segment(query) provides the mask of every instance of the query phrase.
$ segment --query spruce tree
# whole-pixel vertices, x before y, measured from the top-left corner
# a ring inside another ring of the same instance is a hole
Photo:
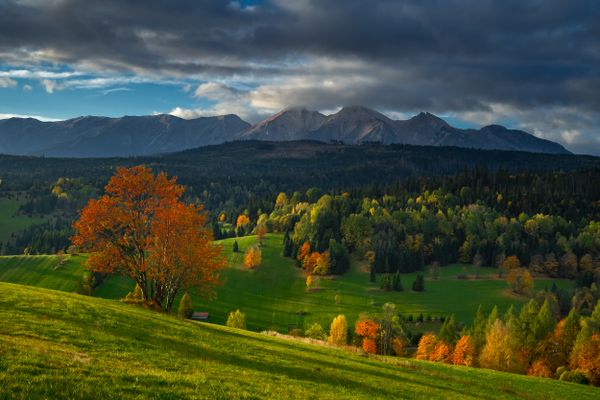
[[[458,339],[458,335],[456,323],[454,315],[451,316],[451,317],[445,320],[440,330],[439,339],[443,341],[449,345],[454,345]]]

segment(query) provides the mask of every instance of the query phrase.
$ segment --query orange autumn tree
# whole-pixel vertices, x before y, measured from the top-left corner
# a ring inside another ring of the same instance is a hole
[[[106,194],[96,200],[91,200],[80,213],[80,217],[73,225],[76,234],[72,237],[73,244],[88,252],[88,267],[95,272],[112,273],[132,278],[140,288],[142,300],[153,303],[166,311],[170,311],[177,293],[190,288],[198,288],[201,293],[212,294],[212,289],[218,281],[218,271],[226,266],[221,254],[221,247],[213,244],[212,232],[206,228],[207,219],[200,206],[187,205],[180,200],[185,187],[176,184],[176,178],[168,178],[164,172],[155,176],[149,168],[142,166],[128,168],[119,168],[105,187]]]
[[[436,362],[451,362],[452,351],[451,347],[445,342],[440,340],[436,344],[432,351],[429,355],[429,360]]]
[[[311,247],[309,242],[304,242],[297,256],[297,260],[302,262],[304,259],[310,255]]]
[[[452,354],[451,360],[453,364],[458,365],[470,366],[473,365],[475,354],[475,349],[473,344],[469,335],[464,335],[458,341]]]
[[[433,353],[437,345],[438,341],[434,333],[426,333],[420,339],[416,353],[415,358],[421,360],[428,360]]]
[[[358,335],[362,337],[362,349],[367,353],[371,353],[373,354],[377,352],[377,343],[376,339],[379,332],[380,326],[377,322],[369,319],[360,320],[356,325],[355,331]]]
[[[244,256],[244,264],[248,269],[253,269],[261,265],[262,261],[262,254],[261,250],[257,246],[253,246],[247,250]]]
[[[249,224],[250,222],[249,217],[243,214],[241,214],[237,217],[236,224],[236,228],[240,228],[245,226]]]

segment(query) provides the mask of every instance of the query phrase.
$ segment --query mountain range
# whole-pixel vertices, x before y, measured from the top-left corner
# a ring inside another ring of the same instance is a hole
[[[174,152],[192,148],[238,140],[257,140],[280,141],[311,140],[327,142],[335,141],[350,144],[373,142],[437,146],[453,146],[480,149],[511,150],[544,153],[567,154],[571,153],[558,143],[539,138],[524,131],[508,129],[499,125],[491,125],[478,129],[462,129],[454,127],[435,115],[423,112],[407,120],[395,120],[366,107],[352,106],[342,108],[339,112],[329,115],[301,108],[288,108],[254,125],[249,124],[235,115],[230,115],[184,119],[166,114],[147,116],[128,116],[117,118],[89,116],[54,122],[44,122],[31,118],[13,118],[0,120],[0,153],[18,155],[32,155],[58,157],[103,157],[147,155]]]

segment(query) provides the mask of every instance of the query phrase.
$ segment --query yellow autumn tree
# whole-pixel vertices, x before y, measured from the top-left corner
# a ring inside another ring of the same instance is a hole
[[[313,269],[313,273],[317,275],[327,275],[329,271],[330,260],[329,253],[330,252],[324,252],[322,253],[317,253],[318,255],[316,258],[316,264]]]
[[[515,371],[517,367],[515,359],[515,352],[513,342],[510,333],[510,329],[499,318],[492,325],[486,337],[486,343],[482,350],[479,361],[481,367],[502,371]]]
[[[347,323],[346,319],[344,315],[338,315],[333,321],[330,328],[330,333],[327,340],[328,344],[338,346],[342,346],[346,345],[347,341]]]
[[[246,252],[244,256],[244,264],[248,269],[253,269],[261,265],[262,261],[262,253],[259,247],[254,246],[249,248]]]
[[[310,289],[312,286],[313,280],[311,275],[308,275],[306,278],[306,283],[307,289]]]
[[[277,197],[276,200],[275,205],[276,207],[280,207],[284,206],[288,203],[288,199],[285,193],[284,192],[280,192]]]

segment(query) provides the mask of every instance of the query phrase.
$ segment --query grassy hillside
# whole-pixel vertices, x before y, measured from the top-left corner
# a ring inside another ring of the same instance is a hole
[[[524,303],[526,299],[511,295],[504,280],[495,279],[493,269],[482,269],[482,274],[489,279],[469,280],[457,279],[458,275],[464,272],[463,266],[450,266],[442,268],[439,280],[426,279],[426,292],[416,293],[409,289],[417,273],[403,275],[402,280],[405,290],[401,292],[387,292],[379,290],[379,284],[369,284],[368,273],[355,261],[350,272],[334,279],[322,278],[318,290],[306,291],[304,276],[291,259],[281,257],[281,234],[268,234],[263,249],[263,265],[255,270],[247,270],[242,264],[243,250],[256,243],[254,237],[238,238],[240,253],[232,253],[233,239],[223,240],[224,251],[228,256],[228,269],[223,273],[225,284],[217,290],[217,300],[212,302],[195,302],[195,307],[212,312],[214,322],[223,323],[229,311],[239,308],[247,314],[249,327],[253,329],[275,328],[283,331],[290,325],[306,325],[315,321],[327,326],[336,315],[344,314],[353,322],[361,312],[378,312],[386,301],[395,303],[400,312],[416,316],[420,313],[435,315],[455,314],[460,321],[470,322],[480,304],[490,309],[495,305],[506,310],[510,305]],[[552,284],[551,280],[538,280],[535,285],[540,289]],[[570,281],[556,280],[559,286],[573,285]],[[474,273],[473,268],[465,267],[467,273]],[[335,294],[339,294],[339,305],[335,301]]]
[[[84,270],[82,263],[85,257],[80,256],[66,256],[64,264],[60,265],[57,256],[53,255],[36,255],[34,256],[4,256],[0,257],[0,281],[29,285],[44,288],[72,292],[78,289]]]
[[[295,399],[333,399],[424,398],[570,399],[599,398],[598,388],[551,380],[395,358],[389,358],[387,363],[340,350],[288,341],[210,324],[178,321],[172,317],[113,301],[13,284],[0,283],[0,378],[0,399],[64,398],[75,399],[167,399],[190,398],[237,399],[282,398]]]
[[[384,292],[379,289],[379,285],[368,283],[368,273],[356,261],[348,273],[336,278],[322,278],[316,290],[306,291],[304,276],[291,259],[281,257],[281,234],[268,234],[263,249],[263,264],[255,270],[249,270],[243,266],[243,252],[247,247],[255,244],[255,237],[238,238],[240,253],[232,253],[234,238],[222,241],[228,260],[228,267],[223,273],[223,285],[217,288],[217,298],[209,301],[197,295],[193,296],[195,310],[210,311],[210,322],[224,324],[229,312],[238,308],[247,314],[249,329],[257,331],[271,329],[286,332],[289,327],[306,326],[313,322],[318,322],[327,327],[336,315],[344,313],[352,324],[362,311],[377,313],[385,302],[393,302],[402,314],[446,315],[455,314],[460,321],[469,324],[479,304],[491,309],[496,304],[502,311],[512,304],[522,304],[527,299],[511,295],[504,280],[495,279],[495,270],[482,268],[482,279],[465,280],[456,278],[460,273],[476,274],[471,266],[450,266],[442,268],[438,280],[426,279],[426,292],[416,293],[409,289],[417,273],[403,275],[402,280],[406,290],[402,292]],[[19,283],[72,292],[77,288],[83,272],[82,257],[72,257],[63,267],[56,269],[56,256],[17,256],[13,257],[0,257],[0,281]],[[131,280],[117,276],[108,278],[94,291],[94,296],[112,299],[122,299],[134,286]],[[551,287],[552,280],[536,280],[537,288]],[[571,281],[555,280],[560,287],[572,285]],[[426,324],[418,327],[419,331],[438,328]],[[339,305],[335,301],[335,295],[339,293]]]

